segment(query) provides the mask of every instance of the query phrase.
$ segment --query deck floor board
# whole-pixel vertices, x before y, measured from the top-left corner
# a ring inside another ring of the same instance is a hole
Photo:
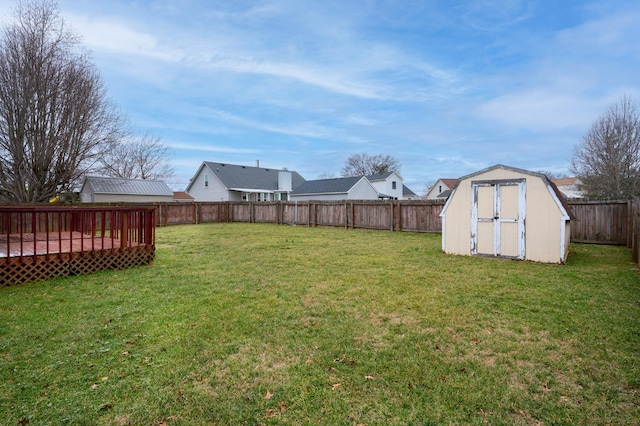
[[[20,242],[21,234],[0,235],[0,258],[41,255],[77,252],[87,252],[117,249],[121,247],[121,241],[110,237],[93,237],[90,235],[79,232],[67,232],[59,233],[56,232],[52,233],[30,233],[22,234],[22,246]]]

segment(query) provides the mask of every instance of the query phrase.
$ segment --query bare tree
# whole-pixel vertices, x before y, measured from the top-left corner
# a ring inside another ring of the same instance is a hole
[[[572,172],[580,179],[582,189],[590,198],[607,198],[624,199],[640,195],[640,116],[635,105],[629,97],[623,96],[619,103],[614,104],[601,116],[594,122],[591,128],[574,151],[571,167]]]
[[[81,175],[97,161],[102,153],[121,136],[121,121],[118,111],[107,101],[106,92],[98,72],[89,59],[88,53],[82,49],[77,36],[68,30],[55,4],[48,1],[20,2],[15,11],[15,19],[0,33],[0,157],[0,201],[19,203],[46,201],[60,193],[72,189]]]
[[[98,172],[106,176],[133,179],[139,179],[162,180],[167,181],[172,179],[174,171],[169,162],[172,157],[170,149],[157,137],[146,134],[138,138],[125,140],[117,144],[101,158],[98,168]]]
[[[376,155],[369,155],[365,153],[353,154],[346,160],[341,172],[342,177],[361,176],[380,174],[388,172],[400,172],[400,165],[397,159],[389,155],[378,154]]]
[[[318,179],[331,179],[336,178],[335,173],[331,172],[322,172],[318,177]]]

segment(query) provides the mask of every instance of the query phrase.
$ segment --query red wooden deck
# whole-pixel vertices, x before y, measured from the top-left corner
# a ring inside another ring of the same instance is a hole
[[[10,206],[0,206],[0,285],[10,285],[78,274],[87,274],[110,269],[121,269],[152,263],[155,255],[155,207],[137,207],[126,206],[116,207],[61,207],[39,206],[32,207]]]

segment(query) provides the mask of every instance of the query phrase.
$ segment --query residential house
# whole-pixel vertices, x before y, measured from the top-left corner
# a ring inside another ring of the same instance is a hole
[[[269,201],[288,200],[290,193],[306,180],[295,171],[274,169],[205,161],[199,168],[186,188],[186,192],[197,201]]]
[[[365,176],[353,177],[324,179],[305,181],[291,192],[290,197],[291,201],[326,200],[350,200],[379,199],[379,194],[377,190]]]
[[[419,198],[417,194],[415,193],[409,188],[405,185],[403,183],[403,192],[402,199],[405,200],[415,200]]]
[[[553,180],[554,183],[560,191],[564,197],[568,199],[583,198],[585,197],[584,193],[579,189],[580,182],[578,178],[574,177],[570,177],[566,178],[562,178]]]
[[[439,178],[436,182],[427,192],[425,196],[426,199],[434,200],[435,199],[444,199],[446,200],[457,183],[457,179],[449,178]]]
[[[80,201],[84,203],[127,202],[173,202],[173,192],[164,181],[133,179],[106,177],[86,176],[80,191]]]
[[[193,202],[194,198],[187,193],[183,191],[174,191],[173,194],[173,201],[176,202]]]
[[[401,199],[403,198],[403,179],[397,172],[388,172],[387,173],[371,175],[366,176],[367,180],[371,183],[378,193],[378,198]]]

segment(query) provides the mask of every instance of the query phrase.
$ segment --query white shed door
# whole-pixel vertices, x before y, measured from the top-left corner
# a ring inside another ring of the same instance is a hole
[[[472,198],[471,253],[477,255],[524,259],[525,255],[525,186],[526,182],[523,178],[518,180],[498,181],[488,181],[472,182]]]

